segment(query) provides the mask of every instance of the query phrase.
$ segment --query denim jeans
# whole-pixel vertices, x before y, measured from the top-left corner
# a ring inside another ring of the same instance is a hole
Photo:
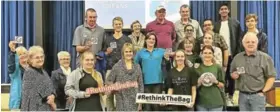
[[[257,93],[258,94],[245,94],[241,92],[239,92],[239,110],[242,111],[265,111],[266,99],[264,95],[262,96]]]

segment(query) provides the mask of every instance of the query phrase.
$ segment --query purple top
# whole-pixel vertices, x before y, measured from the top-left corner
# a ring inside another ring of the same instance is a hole
[[[165,19],[163,24],[160,23],[156,20],[153,21],[147,24],[146,29],[147,34],[149,32],[155,32],[157,37],[157,47],[160,48],[172,48],[172,40],[175,40],[176,34],[174,24],[172,22]]]

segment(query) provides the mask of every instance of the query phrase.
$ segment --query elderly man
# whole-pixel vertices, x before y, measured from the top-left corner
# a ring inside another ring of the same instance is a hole
[[[179,13],[180,13],[181,17],[181,19],[175,22],[175,28],[178,38],[178,40],[183,40],[185,38],[185,34],[184,27],[188,24],[192,25],[194,28],[193,32],[194,32],[193,34],[194,38],[203,36],[203,33],[199,24],[198,21],[190,18],[190,7],[186,4],[182,4],[184,5],[181,5]]]
[[[155,32],[157,37],[158,42],[157,43],[157,47],[160,48],[172,48],[176,46],[172,44],[175,42],[176,38],[176,34],[174,24],[170,21],[166,20],[165,15],[166,17],[166,8],[165,10],[164,6],[160,5],[159,7],[158,5],[156,12],[155,11],[156,18],[157,19],[147,24],[146,29],[146,33],[151,32]]]
[[[85,17],[85,21],[83,25],[78,26],[75,30],[73,40],[73,46],[76,47],[77,55],[76,63],[78,68],[79,66],[79,60],[80,54],[81,54],[86,51],[90,51],[96,54],[102,49],[102,44],[105,38],[105,31],[101,26],[97,25],[96,20],[97,22],[97,14],[95,10],[96,9],[90,8],[86,10]],[[100,59],[98,56],[97,59]]]
[[[240,53],[236,55],[232,62],[230,70],[231,74],[231,76],[236,82],[236,87],[239,91],[239,107],[240,111],[265,111],[266,99],[264,94],[271,89],[274,83],[276,74],[276,71],[274,67],[272,58],[267,54],[263,52],[257,50],[258,40],[258,39],[255,33],[249,32],[244,37],[242,41],[242,43],[245,49],[245,51]]]
[[[56,97],[55,102],[56,104],[58,109],[64,109],[68,107],[71,102],[72,98],[69,97],[65,95],[64,88],[64,87],[66,83],[67,76],[71,73],[70,63],[71,61],[70,54],[66,51],[61,51],[57,54],[59,63],[60,64],[60,68],[56,70],[52,71],[51,80],[52,78],[53,84],[56,90],[57,98]]]

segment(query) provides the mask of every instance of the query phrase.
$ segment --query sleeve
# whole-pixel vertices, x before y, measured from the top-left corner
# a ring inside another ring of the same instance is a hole
[[[222,68],[223,67],[221,67],[217,65],[218,71],[217,77],[218,76],[217,80],[220,82],[225,83],[225,73]]]
[[[117,62],[113,67],[111,71],[107,77],[105,83],[107,85],[112,84],[116,82],[116,78],[118,74],[118,71]]]
[[[140,54],[142,50],[138,51],[140,52],[137,52],[134,58],[134,62],[138,64],[141,64],[141,58]],[[142,64],[142,66],[143,66],[143,65]]]
[[[151,28],[150,30],[150,24],[149,22],[146,26],[145,31],[146,34],[150,32]]]
[[[172,88],[173,88],[172,77],[172,72],[170,70],[167,75],[166,84],[167,89]]]
[[[232,72],[236,71],[236,62],[237,58],[236,60],[237,56],[235,56],[231,63],[230,69],[230,73],[234,73]]]
[[[12,74],[15,70],[16,68],[15,57],[16,53],[15,52],[11,52],[9,53],[8,62],[8,74]]]
[[[34,91],[35,93],[34,88],[35,88],[34,85],[34,81],[36,80],[34,76],[31,71],[27,69],[24,73],[22,83],[22,96],[21,107],[21,111],[28,111],[32,110],[30,108],[30,103],[29,105],[30,100],[33,95]]]
[[[268,53],[268,44],[267,35],[263,33],[261,35],[263,39],[261,39],[263,40],[258,42],[261,44],[259,49],[264,52],[267,53]]]
[[[73,44],[71,45],[75,46],[82,45],[81,39],[80,36],[81,36],[80,31],[78,26],[75,30],[73,40]]]
[[[104,49],[106,49],[105,50],[105,52],[107,48],[106,48],[103,48],[107,46],[105,46],[107,35],[105,31],[104,31],[103,36],[102,40],[103,38],[102,43],[102,49],[101,50],[104,51]],[[102,51],[100,51],[100,52],[101,52]]]
[[[276,72],[273,62],[272,58],[270,57],[269,56],[265,62],[266,62],[264,73],[265,73],[265,77],[267,78],[271,77],[275,77],[277,73]]]
[[[125,42],[132,43],[132,40],[128,37],[127,36],[127,41]]]
[[[76,73],[78,72],[76,71],[72,72],[68,77],[67,75],[67,79],[65,87],[65,94],[68,96],[70,96],[76,99],[77,98],[85,98],[85,91],[80,91],[75,89],[75,84],[76,80],[80,80],[78,79],[76,79],[76,75],[80,75]]]
[[[172,40],[176,39],[177,41],[176,37],[176,33],[175,26],[172,22],[171,26],[172,24]]]
[[[196,86],[197,84],[198,77],[197,72],[193,69],[195,68],[191,68],[190,72],[188,72],[192,74],[190,74],[191,78],[191,84],[192,86]]]
[[[222,35],[218,35],[220,40],[219,41],[219,45],[222,49],[224,52],[224,50],[228,50],[228,46],[223,36]]]
[[[139,64],[137,67],[138,74],[139,74],[138,78],[139,92],[140,93],[144,93],[144,89],[143,78],[142,72]]]
[[[203,36],[203,32],[198,22],[198,27],[196,36],[201,37]]]
[[[104,40],[102,46],[102,51],[105,51],[106,53],[106,51],[109,46],[108,44],[109,44],[108,40],[109,42],[108,38],[109,38],[107,34],[105,34]]]
[[[58,81],[57,75],[59,75],[55,73],[57,72],[53,71],[52,70],[51,77],[51,78],[54,88],[55,89],[57,94],[59,94]]]
[[[237,50],[236,48],[236,53],[237,53],[241,52],[242,44],[242,37],[241,37],[243,32],[241,28],[240,23],[236,20],[238,25],[236,26],[238,26],[237,29],[236,42],[237,48],[236,46]]]
[[[200,54],[201,42],[203,37],[199,37],[195,39],[195,43],[193,49],[193,53],[196,54]]]

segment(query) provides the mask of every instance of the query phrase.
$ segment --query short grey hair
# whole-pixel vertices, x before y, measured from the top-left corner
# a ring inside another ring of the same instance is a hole
[[[244,44],[246,39],[250,37],[254,37],[254,39],[256,39],[257,44],[259,40],[258,40],[257,36],[258,35],[252,32],[247,32],[244,36],[242,40],[243,45]]]
[[[189,8],[189,10],[191,10],[190,6],[186,4],[184,4],[180,6],[180,12],[182,8]]]
[[[60,51],[57,55],[58,59],[60,59],[64,56],[66,56],[70,57],[70,56],[69,52],[65,51]]]

